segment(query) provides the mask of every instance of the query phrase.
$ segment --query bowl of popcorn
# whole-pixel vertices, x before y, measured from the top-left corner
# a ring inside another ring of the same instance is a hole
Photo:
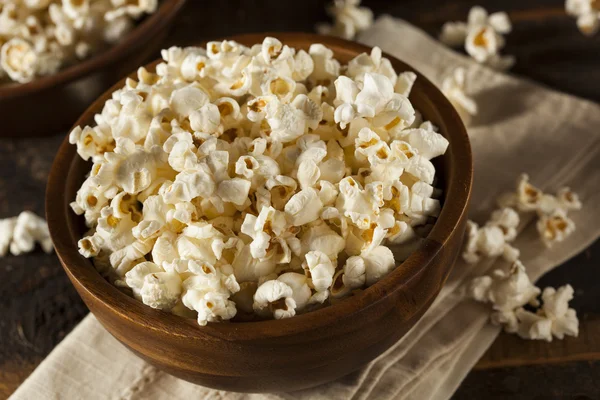
[[[60,0],[17,0],[0,2],[0,116],[3,122],[2,136],[39,136],[56,134],[67,129],[78,116],[104,91],[159,50],[160,43],[167,33],[167,29],[186,0]]]
[[[48,181],[47,218],[55,248],[68,275],[88,307],[112,335],[149,363],[177,377],[213,388],[249,392],[293,391],[331,381],[364,366],[400,339],[428,309],[444,283],[460,250],[472,180],[472,161],[468,137],[457,113],[437,88],[407,64],[359,44],[327,36],[288,33],[244,35],[195,47],[163,49],[162,59],[139,69],[103,95],[83,114],[59,150]]]

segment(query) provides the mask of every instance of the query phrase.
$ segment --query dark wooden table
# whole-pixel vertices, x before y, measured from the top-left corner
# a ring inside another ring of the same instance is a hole
[[[455,399],[600,399],[600,282],[597,270],[600,259],[600,241],[586,251],[544,277],[540,285],[559,285],[569,282],[577,289],[573,302],[581,321],[579,337],[550,343],[526,341],[504,334],[500,336],[463,383],[455,395]],[[0,259],[0,398],[7,397],[82,318],[88,312],[72,287],[54,255],[45,255],[37,251],[28,255]],[[578,32],[573,19],[565,15],[562,0],[491,0],[480,2],[491,11],[507,10],[514,23],[514,31],[509,36],[505,53],[515,55],[518,61],[512,72],[566,92],[600,102],[600,34],[593,38],[586,38]],[[225,0],[209,2],[190,0],[165,45],[196,43],[206,39],[241,33],[267,31],[312,31],[315,22],[327,20],[322,0],[289,1],[269,0]],[[0,217],[12,216],[27,208],[42,215],[46,177],[55,152],[66,132],[57,132],[55,136],[30,139],[0,139]],[[403,18],[433,34],[437,33],[444,22],[450,20],[465,20],[472,1],[416,0],[404,1],[364,0],[378,15],[386,13]]]

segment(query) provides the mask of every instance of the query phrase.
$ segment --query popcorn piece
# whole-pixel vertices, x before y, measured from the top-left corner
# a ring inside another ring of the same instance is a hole
[[[347,39],[354,39],[357,34],[369,28],[373,23],[373,13],[368,7],[359,7],[361,0],[335,0],[331,7],[328,8],[328,12],[334,19],[334,25],[322,24],[317,25],[317,29],[318,33],[327,35],[338,36]]]
[[[378,246],[360,255],[364,259],[366,283],[368,287],[370,286],[393,270],[396,266],[393,254],[389,248],[384,246]]]
[[[537,223],[537,229],[543,242],[547,247],[551,247],[555,243],[564,241],[567,237],[573,233],[575,229],[575,225],[573,221],[567,217],[566,213],[559,209],[549,215],[542,215]]]
[[[319,251],[309,251],[305,256],[305,263],[303,267],[311,280],[312,285],[317,292],[321,292],[327,290],[332,285],[335,269],[331,261],[327,255]]]
[[[343,269],[343,281],[344,285],[352,289],[360,288],[365,284],[366,280],[366,266],[364,258],[357,256],[351,256],[346,262]]]
[[[53,250],[53,245],[49,233],[46,221],[29,211],[23,211],[15,218],[0,220],[0,227],[2,231],[2,235],[0,238],[0,256],[5,256],[9,248],[12,255],[18,255],[33,251],[36,243],[40,244],[45,253],[51,253]]]
[[[523,265],[520,261],[516,261],[511,267],[508,273],[501,270],[494,270],[491,277],[476,278],[472,281],[469,287],[469,293],[475,300],[483,302],[491,302],[494,310],[501,311],[512,311],[527,304],[538,305],[536,298],[540,293],[540,289],[534,286],[529,279],[526,273]]]
[[[442,83],[442,91],[461,114],[476,115],[479,110],[475,101],[465,93],[466,87],[466,72],[464,68],[460,67],[453,70],[452,74],[445,77]]]
[[[574,290],[569,284],[556,289],[552,288],[545,288],[542,294],[543,307],[540,313],[552,321],[552,335],[561,340],[565,335],[578,337],[578,321],[575,310],[569,307],[568,302],[573,299]]]
[[[310,299],[312,294],[309,285],[309,281],[307,277],[303,274],[293,272],[289,272],[281,275],[277,278],[277,280],[284,283],[289,286],[292,290],[292,298],[296,304],[295,309],[298,310],[302,310],[308,303]]]
[[[577,18],[577,25],[579,29],[584,35],[593,36],[600,28],[600,9],[595,0],[567,0],[565,3],[566,12],[570,15]]]
[[[489,65],[490,67],[502,70],[510,68],[514,63],[514,57],[503,57],[498,54],[500,50],[505,46],[503,35],[510,33],[512,28],[508,15],[503,12],[498,12],[490,14],[483,8],[479,6],[474,6],[469,13],[467,23],[459,22],[448,22],[442,27],[442,31],[439,38],[442,42],[452,47],[458,47],[464,43],[465,49],[469,55],[473,57],[478,62]]]
[[[260,285],[254,295],[254,302],[253,307],[256,312],[265,315],[271,314],[275,319],[279,319],[293,317],[295,314],[296,303],[293,297],[294,292],[290,286],[279,280],[269,280]]]
[[[153,308],[164,310],[169,310],[173,308],[180,299],[182,289],[180,276],[176,273],[172,272],[166,272],[155,264],[150,262],[144,262],[138,264],[125,274],[125,280],[128,286],[132,288],[135,296],[145,304]]]

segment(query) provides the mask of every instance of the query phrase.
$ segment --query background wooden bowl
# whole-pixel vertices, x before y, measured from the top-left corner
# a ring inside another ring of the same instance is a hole
[[[168,28],[186,0],[163,0],[155,13],[146,17],[120,42],[100,53],[88,59],[60,70],[57,74],[39,78],[26,84],[12,83],[0,84],[0,118],[3,122],[0,136],[44,136],[56,134],[70,127],[73,121],[96,99],[115,82],[143,63],[159,49],[168,32]]]
[[[447,153],[437,161],[439,185],[444,191],[444,203],[439,220],[421,247],[385,278],[357,295],[325,308],[284,320],[238,323],[212,323],[200,328],[195,321],[153,309],[124,294],[101,277],[89,261],[77,252],[77,243],[85,229],[82,219],[72,212],[69,206],[89,169],[89,164],[79,158],[74,147],[65,139],[58,153],[50,174],[46,199],[47,218],[57,254],[70,279],[91,311],[111,334],[135,353],[158,368],[183,379],[210,387],[226,390],[252,392],[294,391],[327,382],[350,373],[374,359],[402,337],[418,320],[434,300],[445,281],[459,252],[465,225],[472,181],[472,163],[470,145],[464,126],[454,109],[438,89],[420,74],[410,96],[415,107],[438,126],[451,143]],[[271,33],[237,36],[232,39],[247,45],[261,42],[265,35],[276,36],[291,47],[307,49],[313,43],[322,43],[331,48],[342,63],[346,63],[358,53],[371,51],[367,47],[340,39],[308,34],[287,34]],[[114,90],[125,84],[121,81],[97,100],[75,124],[80,125],[93,124],[93,118]],[[386,55],[398,72],[413,69],[403,62]]]

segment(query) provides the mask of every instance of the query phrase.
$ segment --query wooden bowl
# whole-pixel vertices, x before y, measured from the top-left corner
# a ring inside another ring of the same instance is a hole
[[[135,27],[123,40],[104,51],[88,59],[65,68],[53,75],[42,77],[25,84],[13,83],[0,84],[0,120],[4,121],[0,136],[14,137],[25,136],[46,136],[60,133],[71,126],[72,122],[96,99],[110,86],[147,60],[160,49],[160,45],[168,32],[168,28],[181,8],[185,4],[185,0],[163,0],[154,14],[148,16]]]
[[[90,310],[111,334],[136,354],[151,364],[173,375],[191,382],[218,389],[245,392],[264,392],[293,391],[321,384],[343,376],[363,366],[378,356],[401,338],[416,322],[433,302],[445,281],[456,259],[464,232],[472,181],[472,161],[469,140],[462,122],[454,109],[438,89],[420,74],[410,96],[415,107],[438,126],[450,142],[448,152],[438,160],[439,184],[444,190],[444,204],[439,219],[421,247],[389,275],[357,295],[322,309],[282,320],[236,323],[210,323],[202,328],[194,321],[153,309],[126,295],[101,277],[89,260],[78,254],[77,243],[85,229],[81,217],[76,216],[69,207],[91,166],[79,158],[74,147],[65,139],[55,160],[49,177],[46,206],[48,223],[56,251],[67,274]],[[269,33],[290,46],[307,49],[311,43],[323,43],[334,51],[336,58],[345,63],[358,54],[371,51],[368,47],[340,39],[310,34],[284,33]],[[82,125],[93,124],[93,115],[98,112],[113,90],[125,85],[123,80],[97,100],[75,124]],[[261,42],[266,34],[251,34],[233,37],[238,42],[249,45]],[[397,71],[414,70],[405,63],[387,55]]]

